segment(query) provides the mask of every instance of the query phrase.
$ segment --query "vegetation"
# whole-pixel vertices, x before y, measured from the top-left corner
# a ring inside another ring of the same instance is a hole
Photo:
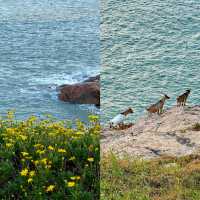
[[[0,199],[15,199],[32,200],[57,199],[90,200],[99,198],[99,137],[100,127],[98,117],[94,116],[89,116],[90,120],[90,124],[86,126],[78,120],[75,127],[66,121],[57,121],[50,116],[45,119],[41,120],[33,116],[24,121],[17,121],[14,117],[13,113],[9,112],[7,117],[0,119]]]
[[[104,200],[200,200],[200,155],[194,155],[186,156],[178,158],[174,157],[163,157],[158,159],[150,160],[133,159],[129,158],[120,159],[115,156],[111,154],[112,155],[104,156],[101,160],[101,199]]]
[[[200,123],[195,123],[192,128],[193,131],[200,131]]]

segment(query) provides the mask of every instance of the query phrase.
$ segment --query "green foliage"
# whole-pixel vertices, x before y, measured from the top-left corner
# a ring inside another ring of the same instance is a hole
[[[162,157],[158,159],[148,160],[144,160],[137,158],[125,158],[121,159],[116,157],[116,156],[112,154],[105,156],[101,159],[101,199],[104,200],[173,200],[200,200],[200,155],[193,155],[181,157],[180,158],[174,157]]]
[[[99,137],[100,127],[98,117],[94,116],[89,116],[90,124],[86,126],[82,122],[78,120],[74,129],[69,121],[57,121],[50,116],[43,120],[38,119],[33,115],[29,119],[22,121],[15,120],[13,112],[9,112],[7,117],[0,120],[0,199],[39,199],[43,200],[48,199],[60,199],[77,200],[81,199],[88,200],[98,199],[100,191],[99,186]]]

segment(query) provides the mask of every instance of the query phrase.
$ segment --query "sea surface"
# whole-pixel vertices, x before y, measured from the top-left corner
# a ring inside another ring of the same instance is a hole
[[[149,0],[135,0],[131,1],[127,0],[102,0],[101,37],[102,66],[101,75],[101,100],[102,118],[104,122],[130,106],[135,110],[134,114],[130,115],[129,120],[136,120],[141,116],[146,114],[145,108],[159,100],[164,92],[172,98],[166,102],[165,108],[175,105],[176,97],[189,88],[193,90],[187,102],[191,105],[200,104],[200,2],[195,0],[157,0],[153,1]]]
[[[98,0],[79,0],[75,1],[71,0],[0,0],[0,114],[4,115],[8,110],[15,109],[17,118],[23,119],[32,114],[39,116],[46,114],[50,114],[61,119],[65,118],[70,119],[80,118],[86,121],[88,113],[98,113],[98,111],[93,105],[73,105],[59,101],[57,97],[56,87],[63,84],[70,84],[80,82],[90,76],[99,74],[100,66],[100,49],[99,26],[100,21],[99,4]]]

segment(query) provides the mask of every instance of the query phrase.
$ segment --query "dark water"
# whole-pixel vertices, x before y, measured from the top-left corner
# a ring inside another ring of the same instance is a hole
[[[57,99],[56,86],[66,83],[75,83],[81,81],[89,76],[94,75],[99,73],[100,63],[99,46],[100,48],[99,33],[99,2],[95,0],[75,1],[68,0],[64,1],[60,0],[46,0],[42,1],[36,0],[10,0],[6,1],[0,0],[0,113],[3,114],[10,109],[16,109],[17,118],[24,118],[31,114],[41,115],[45,113],[53,114],[55,117],[73,119],[79,117],[83,119],[87,118],[88,113],[98,112],[94,106],[76,105],[61,102]]]
[[[160,99],[163,93],[167,93],[171,98],[167,103],[165,107],[169,107],[175,104],[176,97],[190,87],[192,91],[189,101],[189,105],[200,104],[200,8],[200,2],[195,0],[168,0],[164,1],[160,0],[152,1],[148,0],[146,1],[142,0],[138,1],[103,0],[102,5],[101,32],[102,38],[102,69],[101,78],[102,82],[101,86],[102,90],[101,95],[101,105],[104,120],[111,118],[112,116],[130,106],[136,111],[129,119],[134,120],[146,113],[144,108]]]

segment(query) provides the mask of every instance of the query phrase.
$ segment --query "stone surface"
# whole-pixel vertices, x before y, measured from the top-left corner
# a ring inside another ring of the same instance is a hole
[[[99,80],[100,82],[100,77],[98,76],[94,77],[91,77],[83,82],[71,85],[64,85],[60,86],[58,90],[60,91],[59,95],[58,95],[60,100],[72,103],[83,104],[94,104],[98,106],[100,105],[100,85]]]
[[[156,114],[152,116],[144,116],[137,121],[134,126],[126,130],[121,131],[113,130],[106,128],[102,130],[101,141],[101,153],[107,153],[111,151],[115,153],[120,156],[128,155],[129,156],[141,156],[145,158],[154,158],[160,156],[168,155],[173,156],[180,156],[190,154],[199,151],[200,143],[200,129],[193,130],[193,126],[198,123],[200,124],[200,106],[194,106],[192,107],[187,107],[183,108],[178,107],[174,107],[166,111],[160,116]]]

